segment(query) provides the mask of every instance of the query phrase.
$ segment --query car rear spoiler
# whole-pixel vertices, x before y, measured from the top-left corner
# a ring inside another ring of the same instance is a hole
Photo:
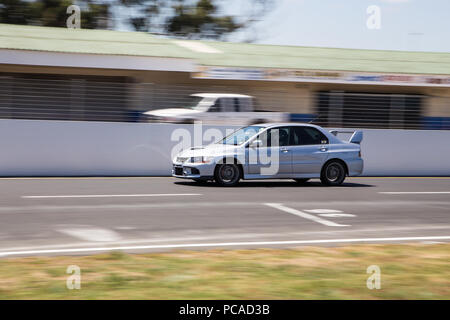
[[[338,133],[347,133],[352,134],[348,142],[350,143],[361,144],[361,143],[363,139],[363,131],[355,130],[351,131],[339,130],[329,130],[331,131],[329,132],[335,136],[337,136]]]

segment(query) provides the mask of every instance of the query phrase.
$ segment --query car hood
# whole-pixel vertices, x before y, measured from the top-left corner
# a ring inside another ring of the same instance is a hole
[[[198,110],[179,108],[169,108],[167,109],[160,109],[144,112],[143,114],[152,116],[161,117],[185,116],[201,113],[199,112],[202,112]]]
[[[237,154],[242,148],[237,146],[220,144],[211,144],[203,147],[193,147],[185,150],[181,152],[178,156],[182,157],[205,156],[220,156],[224,155]]]

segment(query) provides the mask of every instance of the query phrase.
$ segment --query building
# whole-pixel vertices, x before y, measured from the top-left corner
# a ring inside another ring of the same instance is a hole
[[[202,41],[175,40],[138,32],[54,28],[11,25],[0,25],[0,118],[111,121],[142,121],[141,112],[166,107],[185,106],[189,94],[199,92],[230,92],[254,95],[259,109],[289,112],[293,121],[314,121],[325,126],[346,127],[431,129],[450,129],[450,53],[430,53],[280,46]]]

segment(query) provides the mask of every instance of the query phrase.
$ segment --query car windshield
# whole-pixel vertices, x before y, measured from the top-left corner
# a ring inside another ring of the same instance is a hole
[[[189,96],[190,100],[185,107],[185,108],[190,109],[202,111],[206,111],[205,109],[209,106],[213,104],[215,100],[216,99],[211,97],[193,96]]]
[[[258,126],[249,126],[237,130],[223,139],[220,143],[222,144],[233,145],[239,145],[247,141],[248,139],[264,129],[264,127]]]
[[[204,97],[195,96],[191,96],[189,97],[189,101],[185,106],[185,108],[191,109],[195,109],[203,98]]]

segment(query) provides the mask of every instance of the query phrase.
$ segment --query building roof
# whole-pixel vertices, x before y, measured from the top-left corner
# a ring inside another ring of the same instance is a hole
[[[56,52],[161,57],[182,58],[193,59],[198,65],[255,68],[279,68],[294,69],[398,73],[450,75],[450,53],[414,52],[371,50],[266,45],[255,44],[186,40],[182,41],[168,38],[157,37],[143,32],[126,32],[103,30],[73,29],[14,25],[0,24],[0,49],[32,50]]]

